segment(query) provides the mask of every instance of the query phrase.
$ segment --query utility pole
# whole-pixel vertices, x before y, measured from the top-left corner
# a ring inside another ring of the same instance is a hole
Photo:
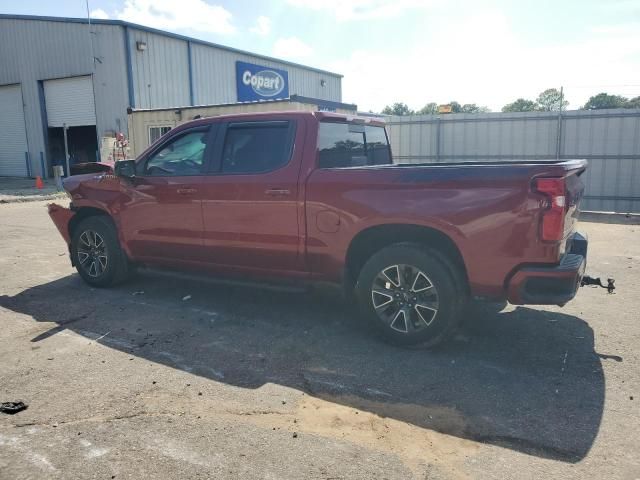
[[[557,130],[556,153],[556,160],[560,159],[561,148],[562,130],[562,119],[563,97],[563,86],[561,86],[560,91],[559,107],[557,121]]]

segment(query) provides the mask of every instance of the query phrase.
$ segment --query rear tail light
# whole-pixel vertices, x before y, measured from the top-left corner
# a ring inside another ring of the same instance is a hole
[[[559,241],[563,239],[566,210],[566,205],[565,182],[564,178],[538,178],[535,182],[535,190],[547,196],[547,204],[545,209],[542,214],[541,237],[543,241]]]

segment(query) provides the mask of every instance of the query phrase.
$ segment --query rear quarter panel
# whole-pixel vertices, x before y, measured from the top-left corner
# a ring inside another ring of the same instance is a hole
[[[476,165],[390,166],[378,168],[324,169],[314,170],[308,180],[306,190],[307,236],[307,257],[314,279],[330,281],[341,281],[348,246],[356,235],[370,227],[385,224],[409,224],[430,227],[448,235],[462,253],[473,295],[503,297],[505,279],[518,266],[524,263],[557,263],[560,253],[560,243],[543,243],[538,240],[539,221],[543,197],[531,191],[532,177],[565,175],[565,168],[554,165],[518,165]],[[334,218],[337,227],[332,228],[326,224],[328,218]]]

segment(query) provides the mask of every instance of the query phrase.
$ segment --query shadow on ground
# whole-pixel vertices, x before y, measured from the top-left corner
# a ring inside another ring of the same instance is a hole
[[[314,396],[459,437],[509,448],[542,457],[575,463],[585,457],[596,437],[602,416],[604,399],[604,379],[600,359],[594,351],[593,330],[581,319],[570,315],[527,308],[498,312],[484,306],[469,314],[466,325],[455,341],[435,351],[409,350],[387,346],[366,333],[351,311],[329,293],[293,294],[142,275],[127,284],[111,290],[94,290],[84,285],[76,274],[23,291],[12,297],[0,296],[0,305],[43,322],[56,322],[56,326],[30,340],[40,342],[66,328],[91,338],[113,348],[220,382],[247,388],[257,388],[269,382],[302,390]]]

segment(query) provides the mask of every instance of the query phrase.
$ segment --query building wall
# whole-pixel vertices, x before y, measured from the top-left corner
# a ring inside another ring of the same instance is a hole
[[[95,20],[90,26],[82,19],[64,19],[6,16],[0,16],[0,85],[20,83],[23,95],[28,147],[33,172],[39,173],[39,159],[41,152],[46,156],[46,122],[41,84],[43,80],[85,75],[92,75],[95,97],[97,132],[99,138],[121,131],[128,135],[126,107],[143,108],[164,108],[237,102],[234,61],[238,60],[288,70],[290,94],[341,102],[341,76],[330,73],[215,45],[118,21]],[[136,49],[138,40],[147,43],[144,52]]]
[[[394,159],[400,163],[441,163],[467,161],[545,160],[582,158],[589,160],[589,166],[583,178],[586,188],[582,209],[590,210],[640,213],[640,109],[613,109],[607,110],[562,112],[561,116],[556,112],[501,113],[410,116],[386,118]]]
[[[0,85],[20,83],[22,87],[28,146],[33,171],[40,173],[39,162],[40,152],[46,154],[40,81],[49,79],[85,75],[92,75],[95,92],[98,136],[102,136],[109,131],[117,131],[126,127],[126,110],[128,103],[125,54],[122,28],[109,25],[92,25],[90,30],[87,24],[10,19],[0,18]],[[91,37],[93,37],[94,54],[102,63],[96,61],[94,69],[91,52]]]

